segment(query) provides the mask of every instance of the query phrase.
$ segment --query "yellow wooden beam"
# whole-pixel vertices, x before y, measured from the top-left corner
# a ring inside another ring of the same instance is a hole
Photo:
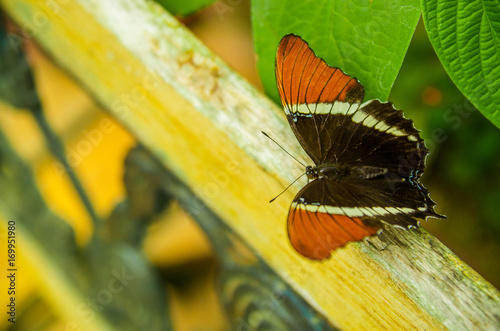
[[[433,237],[422,230],[409,232],[395,230],[403,244],[391,246],[384,250],[380,239],[350,245],[333,253],[329,260],[317,262],[306,259],[296,253],[288,242],[285,225],[286,215],[294,190],[290,191],[271,205],[268,200],[304,170],[281,152],[261,134],[261,129],[279,140],[287,150],[303,159],[307,159],[291,132],[281,110],[214,55],[183,26],[152,1],[134,0],[99,1],[77,0],[0,0],[3,9],[35,38],[59,64],[72,73],[105,108],[122,123],[213,210],[259,255],[312,306],[335,326],[344,329],[472,329],[499,326],[500,296],[495,289]]]

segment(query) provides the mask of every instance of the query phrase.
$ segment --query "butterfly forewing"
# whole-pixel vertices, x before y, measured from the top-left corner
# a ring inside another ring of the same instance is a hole
[[[429,217],[444,218],[433,210],[435,203],[430,199],[427,190],[418,182],[424,169],[427,150],[411,120],[404,118],[402,111],[395,109],[391,103],[372,100],[362,103],[364,96],[364,88],[357,80],[343,73],[340,69],[328,66],[325,61],[316,56],[306,42],[296,35],[287,35],[281,40],[276,57],[276,80],[284,110],[291,127],[301,145],[316,165],[315,170],[328,168],[334,175],[314,175],[315,179],[307,185],[297,194],[290,208],[288,219],[288,234],[294,248],[303,255],[312,259],[322,259],[328,257],[331,251],[348,243],[377,233],[384,223],[405,228],[418,226],[418,221]]]
[[[323,162],[334,138],[331,134],[336,133],[329,130],[332,125],[342,126],[343,119],[331,117],[337,112],[346,113],[352,106],[352,110],[359,105],[364,96],[364,90],[361,84],[355,79],[345,74],[339,69],[328,66],[323,60],[317,57],[305,41],[294,35],[288,35],[283,38],[278,48],[276,60],[276,80],[281,99],[289,122],[297,138],[306,152],[316,164]]]
[[[339,163],[352,166],[367,166],[382,167],[393,173],[397,173],[403,177],[409,176],[412,171],[423,171],[425,163],[425,158],[428,152],[423,141],[418,132],[414,127],[412,121],[403,117],[402,111],[395,109],[390,101],[383,103],[377,100],[371,100],[362,105],[352,116],[348,116],[345,125],[342,129],[343,133],[338,145],[332,146],[327,155],[327,162],[334,159]]]
[[[278,88],[287,118],[298,140],[315,164],[334,163],[369,166],[387,166],[390,171],[407,170],[409,164],[422,170],[427,151],[411,120],[404,118],[402,111],[395,109],[390,102],[383,103],[377,100],[372,100],[362,104],[364,96],[364,88],[357,80],[343,73],[340,69],[328,66],[325,61],[317,57],[305,41],[294,35],[287,35],[282,40],[278,48],[276,60],[276,76]]]

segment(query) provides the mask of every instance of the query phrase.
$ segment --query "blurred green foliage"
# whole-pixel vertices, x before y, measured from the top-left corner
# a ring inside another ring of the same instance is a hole
[[[420,15],[420,4],[418,0],[407,1],[404,7],[397,1],[385,2],[356,2],[325,0],[318,1],[314,0],[298,1],[293,0],[275,1],[253,0],[252,5],[252,21],[254,44],[258,59],[257,65],[263,86],[267,94],[280,104],[274,76],[274,65],[277,46],[284,35],[291,33],[297,34],[307,41],[316,54],[332,66],[341,68],[346,74],[356,77],[364,86],[366,95],[365,100],[374,99],[386,100],[398,73]]]
[[[500,111],[498,107],[500,103],[500,2],[496,0],[466,0],[452,1],[422,0],[422,10],[424,22],[431,42],[441,62],[452,79],[465,96],[491,121],[500,128]]]
[[[22,41],[20,36],[7,33],[0,14],[0,100],[18,108],[29,109],[34,109],[39,107],[39,99],[35,88],[33,76],[31,70],[22,50]]]
[[[193,14],[216,1],[214,0],[185,0],[181,1],[175,0],[155,0],[173,15],[177,15],[183,17]]]
[[[457,210],[472,206],[471,214],[476,218],[473,222],[480,225],[476,232],[488,232],[495,237],[500,236],[500,220],[497,209],[500,198],[500,131],[479,112],[474,107],[455,85],[449,77],[433,50],[423,24],[419,24],[390,97],[398,109],[403,109],[406,115],[414,120],[417,128],[422,130],[421,134],[431,150],[428,160],[428,169],[423,182],[437,182],[441,187],[435,187],[442,190],[448,205]],[[442,221],[448,226],[447,221]]]

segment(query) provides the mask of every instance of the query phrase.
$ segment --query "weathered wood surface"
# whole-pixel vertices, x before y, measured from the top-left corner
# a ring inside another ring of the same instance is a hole
[[[304,170],[260,134],[261,129],[279,140],[288,151],[306,159],[290,130],[280,109],[230,69],[172,17],[153,3],[140,0],[95,1],[83,0],[67,1],[0,0],[1,7],[23,27],[30,31],[39,43],[64,67],[70,72],[118,119],[215,213],[259,256],[316,311],[327,318],[333,326],[342,329],[401,329],[500,329],[500,294],[494,288],[433,237],[424,231],[389,231],[385,237],[372,239],[337,250],[329,260],[322,262],[309,261],[298,255],[289,244],[285,226],[286,213],[294,192],[290,190],[270,206],[269,199]],[[387,247],[387,241],[398,243]]]

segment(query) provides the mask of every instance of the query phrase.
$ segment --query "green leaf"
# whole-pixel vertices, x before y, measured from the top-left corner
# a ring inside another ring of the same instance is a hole
[[[376,98],[386,100],[400,68],[420,15],[420,5],[418,0],[398,1],[360,1],[310,0],[303,1],[287,0],[282,1],[252,0],[252,19],[255,47],[258,58],[258,69],[266,93],[279,103],[279,99],[274,76],[274,64],[276,51],[280,38],[289,33],[294,33],[306,40],[318,56],[324,59],[329,65],[341,68],[346,73],[357,78],[365,86],[366,100]]]
[[[181,1],[177,0],[157,0],[157,2],[172,14],[177,15],[184,17],[188,16],[206,7],[216,0],[185,0]]]
[[[440,60],[451,78],[464,95],[491,121],[500,128],[500,113],[498,105],[500,104],[500,2],[496,0],[464,0],[452,1],[422,0],[422,6],[424,21],[431,42]]]

